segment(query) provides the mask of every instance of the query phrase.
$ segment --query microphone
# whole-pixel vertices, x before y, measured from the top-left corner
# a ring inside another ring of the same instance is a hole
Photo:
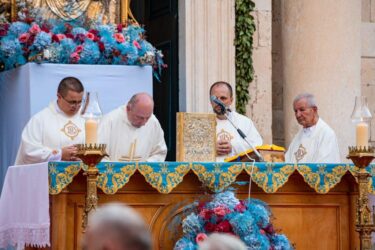
[[[220,114],[224,114],[228,111],[231,112],[231,110],[227,107],[226,106],[223,102],[219,100],[216,96],[212,95],[210,98],[212,102],[213,102],[220,107],[221,111]]]

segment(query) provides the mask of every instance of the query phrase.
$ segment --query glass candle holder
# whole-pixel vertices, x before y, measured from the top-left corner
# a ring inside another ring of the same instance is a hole
[[[85,143],[88,144],[95,144],[97,143],[98,131],[98,126],[100,119],[102,116],[102,112],[99,104],[97,92],[86,92],[83,107],[81,112],[81,116],[86,120],[85,123]]]
[[[352,121],[356,124],[356,146],[359,147],[363,148],[368,147],[369,133],[369,127],[372,116],[368,108],[367,103],[366,97],[362,96],[357,96],[355,99],[355,104],[351,117]]]

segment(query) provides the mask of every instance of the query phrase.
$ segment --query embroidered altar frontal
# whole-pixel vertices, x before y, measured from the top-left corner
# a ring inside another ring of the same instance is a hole
[[[303,164],[269,163],[248,163],[231,163],[171,162],[155,163],[145,162],[101,162],[98,167],[100,173],[97,186],[106,194],[114,194],[128,183],[133,174],[137,171],[142,174],[147,182],[160,193],[170,193],[178,184],[182,182],[185,175],[191,170],[197,176],[202,184],[214,192],[219,192],[234,184],[244,184],[236,182],[237,176],[243,171],[252,176],[252,181],[254,182],[267,193],[274,193],[281,187],[287,183],[290,176],[296,171],[301,175],[306,183],[318,193],[324,194],[329,192],[334,186],[340,182],[342,177],[349,171],[355,178],[355,174],[360,170],[352,164]],[[86,166],[78,162],[49,162],[49,194],[58,194],[68,185],[72,182],[74,177]],[[372,164],[365,169],[370,174],[369,189],[370,193],[375,194],[375,187],[374,183],[375,171],[375,164]]]

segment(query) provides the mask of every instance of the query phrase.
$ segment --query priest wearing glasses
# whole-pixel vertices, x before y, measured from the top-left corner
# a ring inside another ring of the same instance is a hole
[[[84,89],[83,85],[77,78],[71,77],[67,77],[62,79],[58,87],[57,94],[57,100],[52,102],[45,108],[31,118],[23,130],[15,164],[19,165],[36,163],[50,161],[73,161],[80,160],[76,157],[77,149],[74,145],[80,143],[84,143],[84,119],[80,116],[79,112],[81,105]]]

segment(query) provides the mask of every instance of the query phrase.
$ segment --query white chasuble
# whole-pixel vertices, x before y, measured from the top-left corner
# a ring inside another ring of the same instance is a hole
[[[340,157],[338,144],[336,136],[334,132],[320,117],[316,125],[308,128],[304,128],[299,131],[293,139],[285,156],[286,162],[297,163],[340,163]]]
[[[223,162],[225,158],[236,155],[251,148],[246,142],[239,134],[232,124],[227,119],[223,120],[217,119],[217,124],[216,131],[217,141],[221,140],[230,141],[232,146],[232,150],[230,154],[224,155],[217,155],[216,160],[218,162]],[[262,138],[255,127],[252,121],[247,117],[233,111],[228,113],[229,117],[233,122],[235,126],[239,128],[246,136],[246,138],[254,147],[262,145]]]
[[[106,115],[100,123],[99,130],[99,142],[107,144],[107,151],[110,161],[139,161],[160,162],[165,160],[167,152],[166,144],[164,138],[164,133],[157,118],[153,115],[150,118],[145,125],[139,128],[133,127],[127,117],[126,106],[122,106]]]
[[[61,160],[61,148],[80,143],[84,143],[84,139],[85,135],[84,130],[84,119],[80,116],[79,112],[73,116],[66,116],[59,108],[56,102],[52,102],[49,106],[36,114],[31,118],[23,130],[15,164],[18,165],[36,163],[50,161],[57,161]]]

